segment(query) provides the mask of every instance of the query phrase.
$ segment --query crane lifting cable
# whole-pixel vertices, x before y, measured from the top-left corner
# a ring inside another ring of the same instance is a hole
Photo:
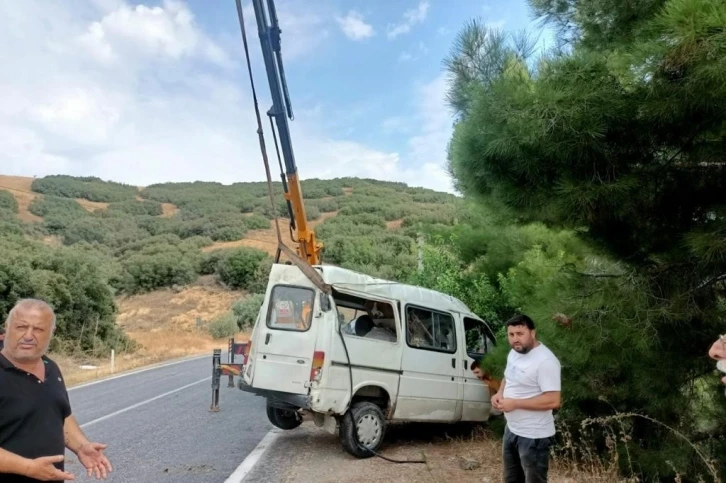
[[[321,275],[313,266],[319,264],[322,244],[317,241],[313,230],[308,228],[300,183],[295,164],[285,112],[292,119],[292,112],[284,76],[280,51],[280,32],[273,0],[267,0],[268,9],[271,25],[267,25],[267,20],[262,0],[252,0],[273,100],[273,106],[269,112],[273,137],[275,132],[271,117],[275,117],[285,160],[286,175],[282,174],[283,186],[290,214],[291,239],[298,244],[298,255],[285,245],[282,240],[262,125],[252,72],[241,0],[236,0],[238,15],[255,109],[259,142],[265,169],[271,206],[275,214],[275,223],[278,246],[275,262],[279,262],[280,254],[284,253],[323,293],[332,294],[332,287],[324,281]],[[426,463],[425,459],[414,459],[400,460],[389,458],[363,446],[354,430],[353,437],[358,446],[387,461],[395,463]],[[348,362],[348,370],[351,393],[354,387],[350,357],[343,335],[338,331]],[[281,169],[280,150],[275,136],[275,145]],[[348,411],[346,416],[352,419],[352,412]]]
[[[284,191],[287,199],[291,218],[290,222],[291,232],[296,229],[300,234],[297,238],[298,248],[299,256],[286,246],[282,240],[270,169],[267,154],[259,107],[252,72],[241,0],[236,0],[238,15],[246,59],[257,123],[257,132],[263,161],[265,168],[271,207],[273,211],[278,245],[274,262],[278,263],[282,252],[321,290],[326,293],[331,293],[331,287],[325,283],[321,275],[313,268],[312,264],[318,264],[322,245],[317,242],[312,231],[307,230],[307,224],[300,186],[293,160],[291,166],[288,166],[288,176],[292,178],[293,185],[289,191],[285,176],[282,174]],[[277,46],[278,62],[281,68],[281,60],[279,56],[279,31],[273,5],[270,1],[270,13],[274,22],[272,27],[267,27],[261,24],[258,16],[258,24],[261,40],[265,41],[263,27],[270,31],[274,31]],[[269,114],[272,126],[272,116],[283,114],[275,111],[275,105]],[[288,114],[292,115],[288,100]],[[275,145],[280,160],[276,137]],[[300,222],[296,224],[295,219],[296,213]],[[275,84],[279,86],[275,75]],[[266,63],[272,59],[265,58]],[[288,139],[284,138],[280,140],[284,142]],[[290,156],[293,155],[289,146]],[[268,71],[273,66],[268,65]],[[286,149],[283,144],[283,154]],[[284,96],[287,97],[287,89]]]

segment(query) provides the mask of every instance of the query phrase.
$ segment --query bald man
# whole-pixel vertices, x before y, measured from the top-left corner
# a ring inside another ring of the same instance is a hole
[[[89,475],[105,479],[112,468],[103,451],[107,445],[90,442],[83,433],[72,413],[67,391],[59,367],[45,355],[55,330],[56,317],[51,307],[43,301],[32,299],[25,299],[18,302],[10,312],[5,323],[5,335],[4,346],[0,354],[0,448],[0,481],[4,483],[25,483],[41,481],[61,482],[75,479],[74,475],[65,471],[64,461],[65,447],[75,453]]]

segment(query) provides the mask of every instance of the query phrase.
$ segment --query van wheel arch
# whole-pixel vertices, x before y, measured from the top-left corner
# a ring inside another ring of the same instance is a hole
[[[357,402],[369,402],[378,406],[383,412],[385,417],[386,416],[392,413],[392,402],[389,394],[383,387],[376,385],[366,385],[358,388],[351,401],[350,408]]]

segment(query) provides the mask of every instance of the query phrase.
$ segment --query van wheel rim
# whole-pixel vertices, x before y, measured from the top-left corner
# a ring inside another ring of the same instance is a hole
[[[357,429],[358,439],[360,443],[367,447],[374,446],[379,440],[381,433],[381,427],[380,423],[376,417],[372,415],[365,415],[358,419]]]

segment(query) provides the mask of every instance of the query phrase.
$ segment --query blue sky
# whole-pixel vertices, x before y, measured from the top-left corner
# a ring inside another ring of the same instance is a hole
[[[0,173],[35,176],[59,173],[96,176],[139,185],[168,181],[210,180],[226,183],[265,179],[255,131],[255,121],[234,1],[180,0],[129,2],[118,0],[30,0],[0,4],[0,56],[11,61],[1,64],[0,86],[7,97],[0,112]],[[445,176],[446,146],[451,134],[452,117],[444,101],[447,83],[441,60],[449,53],[457,32],[472,17],[508,31],[535,25],[525,1],[463,0],[276,0],[282,32],[282,51],[295,118],[291,125],[295,153],[301,178],[351,176],[374,177],[450,191],[451,183]],[[256,85],[263,115],[271,105],[251,3],[244,1]],[[271,134],[265,131],[268,147],[272,146]]]

